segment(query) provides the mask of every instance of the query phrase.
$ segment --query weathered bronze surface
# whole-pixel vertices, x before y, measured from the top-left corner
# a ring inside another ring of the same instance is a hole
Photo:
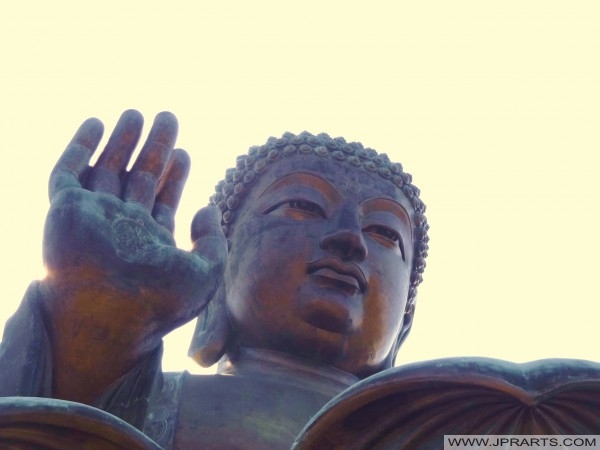
[[[360,382],[334,399],[313,418],[297,439],[293,449],[406,449],[435,450],[444,448],[443,435],[597,435],[600,429],[600,364],[584,361],[557,359],[543,360],[520,364],[485,358],[450,358],[412,364],[388,370]]]
[[[422,407],[424,400],[399,395],[413,380],[416,371],[426,385],[439,383],[436,365],[387,372],[412,325],[416,295],[427,253],[427,223],[419,193],[401,167],[370,149],[323,135],[287,135],[250,150],[218,186],[210,205],[198,212],[192,223],[192,252],[176,249],[172,235],[175,214],[191,162],[184,150],[174,149],[178,121],[169,113],[159,114],[130,172],[126,168],[142,131],[142,116],[136,111],[126,111],[121,118],[94,166],[88,164],[102,136],[102,123],[92,118],[80,127],[51,174],[49,188],[51,204],[44,231],[44,258],[49,276],[31,285],[19,309],[7,324],[0,350],[0,395],[14,399],[0,404],[0,438],[16,431],[21,441],[10,441],[13,449],[24,443],[42,448],[73,448],[71,439],[53,441],[57,427],[64,425],[63,405],[83,404],[72,415],[86,417],[113,417],[116,422],[73,421],[73,429],[61,429],[74,439],[94,438],[121,420],[141,431],[120,430],[110,445],[142,436],[135,445],[175,449],[218,448],[289,448],[297,438],[298,448],[348,448],[340,442],[362,447],[394,448],[407,430],[414,432],[414,415],[396,413]],[[189,354],[203,366],[219,362],[218,375],[163,374],[160,369],[163,336],[197,316],[197,326]],[[393,410],[379,442],[359,426],[348,428],[346,413],[356,410],[357,423],[381,422],[381,411]],[[464,360],[446,362],[447,385],[463,377]],[[507,366],[492,377],[491,387],[502,385],[515,369]],[[463,388],[478,393],[480,379],[476,373]],[[448,416],[459,406],[449,403],[440,407]],[[94,440],[90,448],[111,448]],[[48,408],[48,418],[38,415],[40,408]],[[423,409],[423,417],[440,411]]]
[[[62,450],[73,449],[134,450],[160,450],[159,446],[138,430],[127,423],[104,411],[81,404],[62,400],[27,397],[0,397],[0,447],[4,450],[30,450],[47,449]]]

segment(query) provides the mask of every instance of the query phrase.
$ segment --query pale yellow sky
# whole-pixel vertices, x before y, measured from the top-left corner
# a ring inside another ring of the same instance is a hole
[[[98,3],[59,0],[3,3],[0,7],[0,123],[3,147],[1,240],[3,287],[0,324],[14,311],[29,281],[41,276],[41,231],[47,205],[46,186],[48,172],[79,123],[89,116],[98,116],[110,129],[123,109],[138,108],[150,122],[156,113],[167,108],[180,117],[180,145],[190,151],[194,167],[176,224],[179,245],[187,248],[189,224],[194,211],[205,204],[215,184],[240,152],[286,130],[324,132],[360,141],[402,162],[422,192],[431,225],[431,249],[412,334],[400,352],[399,363],[446,356],[485,356],[521,361],[555,356],[599,360],[597,324],[600,300],[597,270],[600,247],[600,217],[596,210],[600,159],[600,3],[596,1],[396,1],[380,2],[302,1],[205,2],[109,1]],[[166,370],[194,367],[185,357],[191,329],[187,328],[167,340]]]

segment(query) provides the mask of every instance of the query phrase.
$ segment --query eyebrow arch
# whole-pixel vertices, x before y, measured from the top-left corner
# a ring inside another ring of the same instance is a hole
[[[314,187],[324,192],[325,196],[341,199],[342,197],[335,187],[326,180],[316,175],[306,172],[298,172],[289,174],[277,179],[265,189],[258,197],[259,200],[261,198],[272,190],[294,185]]]
[[[401,204],[394,200],[386,197],[387,198],[373,198],[365,200],[360,204],[365,214],[377,212],[378,211],[392,214],[400,220],[401,224],[406,225],[411,242],[413,238],[413,228],[411,219],[407,211]]]

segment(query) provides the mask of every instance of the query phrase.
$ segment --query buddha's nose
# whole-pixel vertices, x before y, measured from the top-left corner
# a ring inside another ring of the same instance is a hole
[[[367,255],[367,246],[363,236],[357,208],[353,205],[345,204],[330,218],[328,226],[319,243],[321,248],[330,252],[337,256],[343,260],[363,261]]]

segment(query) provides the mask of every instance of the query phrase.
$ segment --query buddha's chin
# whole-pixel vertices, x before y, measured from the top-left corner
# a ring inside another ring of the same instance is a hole
[[[308,324],[320,330],[335,334],[346,335],[351,331],[351,323],[346,314],[336,314],[330,311],[325,312],[319,308],[312,308],[304,313],[303,318]]]
[[[300,315],[304,321],[315,328],[329,332],[346,336],[355,332],[360,327],[362,307],[355,302],[349,302],[336,296],[324,297],[318,296],[304,301],[300,309]]]

